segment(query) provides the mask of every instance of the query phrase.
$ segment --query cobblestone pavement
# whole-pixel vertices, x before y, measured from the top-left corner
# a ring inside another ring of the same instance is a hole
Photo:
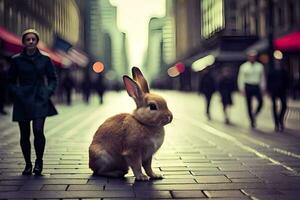
[[[164,144],[155,156],[153,163],[154,171],[163,175],[164,179],[155,181],[141,182],[135,182],[131,171],[124,179],[116,179],[92,176],[91,171],[88,167],[88,148],[95,130],[107,117],[120,112],[129,112],[134,108],[134,104],[124,91],[120,93],[108,93],[105,97],[105,105],[99,106],[95,98],[89,106],[79,102],[70,107],[58,105],[59,115],[47,119],[46,126],[46,135],[47,141],[44,159],[44,167],[43,176],[38,177],[32,176],[27,177],[20,174],[24,167],[24,163],[19,145],[19,136],[17,124],[11,122],[11,116],[0,117],[0,159],[0,199],[143,199],[147,198],[156,199],[258,199],[266,200],[283,199],[300,199],[300,168],[299,131],[290,127],[283,133],[273,133],[272,121],[268,103],[265,104],[264,109],[258,118],[258,130],[252,132],[248,127],[245,106],[239,97],[235,97],[235,102],[239,103],[232,108],[231,118],[233,125],[227,126],[223,124],[221,109],[218,97],[214,97],[212,105],[212,121],[207,122],[203,114],[203,99],[196,94],[173,92],[162,92],[174,114],[174,120],[171,124],[166,126],[166,135]],[[35,158],[33,151],[31,156]]]

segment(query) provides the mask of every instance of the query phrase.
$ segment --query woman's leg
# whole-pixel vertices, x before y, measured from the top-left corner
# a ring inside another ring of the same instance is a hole
[[[20,144],[21,148],[25,161],[27,164],[31,163],[31,152],[30,135],[30,121],[21,121],[19,122],[20,136]]]
[[[44,126],[45,118],[39,118],[41,119],[37,119],[33,120],[33,126],[34,140],[34,144],[36,155],[36,160],[38,161],[42,161],[45,147],[46,140],[44,134]]]
[[[35,165],[33,171],[35,174],[36,175],[41,175],[41,173],[43,169],[43,157],[45,146],[44,126],[45,119],[46,118],[39,118],[41,119],[37,119],[33,120],[33,125],[34,141],[34,145],[36,154],[36,158]]]

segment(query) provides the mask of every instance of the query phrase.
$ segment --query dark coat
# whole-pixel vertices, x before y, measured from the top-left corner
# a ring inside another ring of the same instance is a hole
[[[57,78],[56,74],[55,69],[49,57],[42,54],[38,51],[32,56],[28,56],[23,50],[23,52],[12,57],[11,66],[8,72],[8,78],[10,91],[14,99],[13,110],[13,121],[26,121],[44,117],[51,116],[57,114],[57,112],[53,104],[50,99],[50,97],[54,92],[57,85]]]
[[[216,90],[215,80],[214,79],[210,73],[205,73],[207,74],[204,74],[201,78],[199,82],[198,91],[206,96],[212,96],[212,95]]]
[[[222,77],[219,82],[218,85],[218,90],[221,96],[221,100],[223,105],[231,105],[233,104],[232,99],[232,94],[234,90],[234,82],[232,78],[228,77]]]
[[[277,96],[286,95],[289,85],[289,76],[287,70],[286,71],[283,67],[282,69],[272,69],[268,72],[267,79],[267,89],[270,94]]]

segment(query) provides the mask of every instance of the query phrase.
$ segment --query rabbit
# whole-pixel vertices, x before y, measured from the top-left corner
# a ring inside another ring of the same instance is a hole
[[[162,179],[162,176],[154,173],[151,166],[153,154],[160,148],[163,142],[165,133],[164,126],[172,121],[173,116],[170,110],[168,109],[166,101],[160,96],[149,92],[148,84],[139,68],[133,66],[132,71],[133,79],[126,75],[123,76],[123,82],[129,96],[133,98],[137,107],[132,114],[126,113],[118,114],[107,119],[98,129],[94,135],[91,145],[89,147],[89,166],[95,175],[110,177],[123,177],[128,173],[129,167],[131,167],[136,181],[145,181],[151,179]],[[147,177],[142,171],[142,165],[147,175]]]

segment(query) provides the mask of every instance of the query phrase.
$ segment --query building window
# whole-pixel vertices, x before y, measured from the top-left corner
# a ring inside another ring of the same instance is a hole
[[[224,7],[223,0],[204,0],[202,1],[201,2],[202,24],[201,31],[202,36],[206,38],[209,37],[215,32],[223,28],[225,23],[224,20]]]

